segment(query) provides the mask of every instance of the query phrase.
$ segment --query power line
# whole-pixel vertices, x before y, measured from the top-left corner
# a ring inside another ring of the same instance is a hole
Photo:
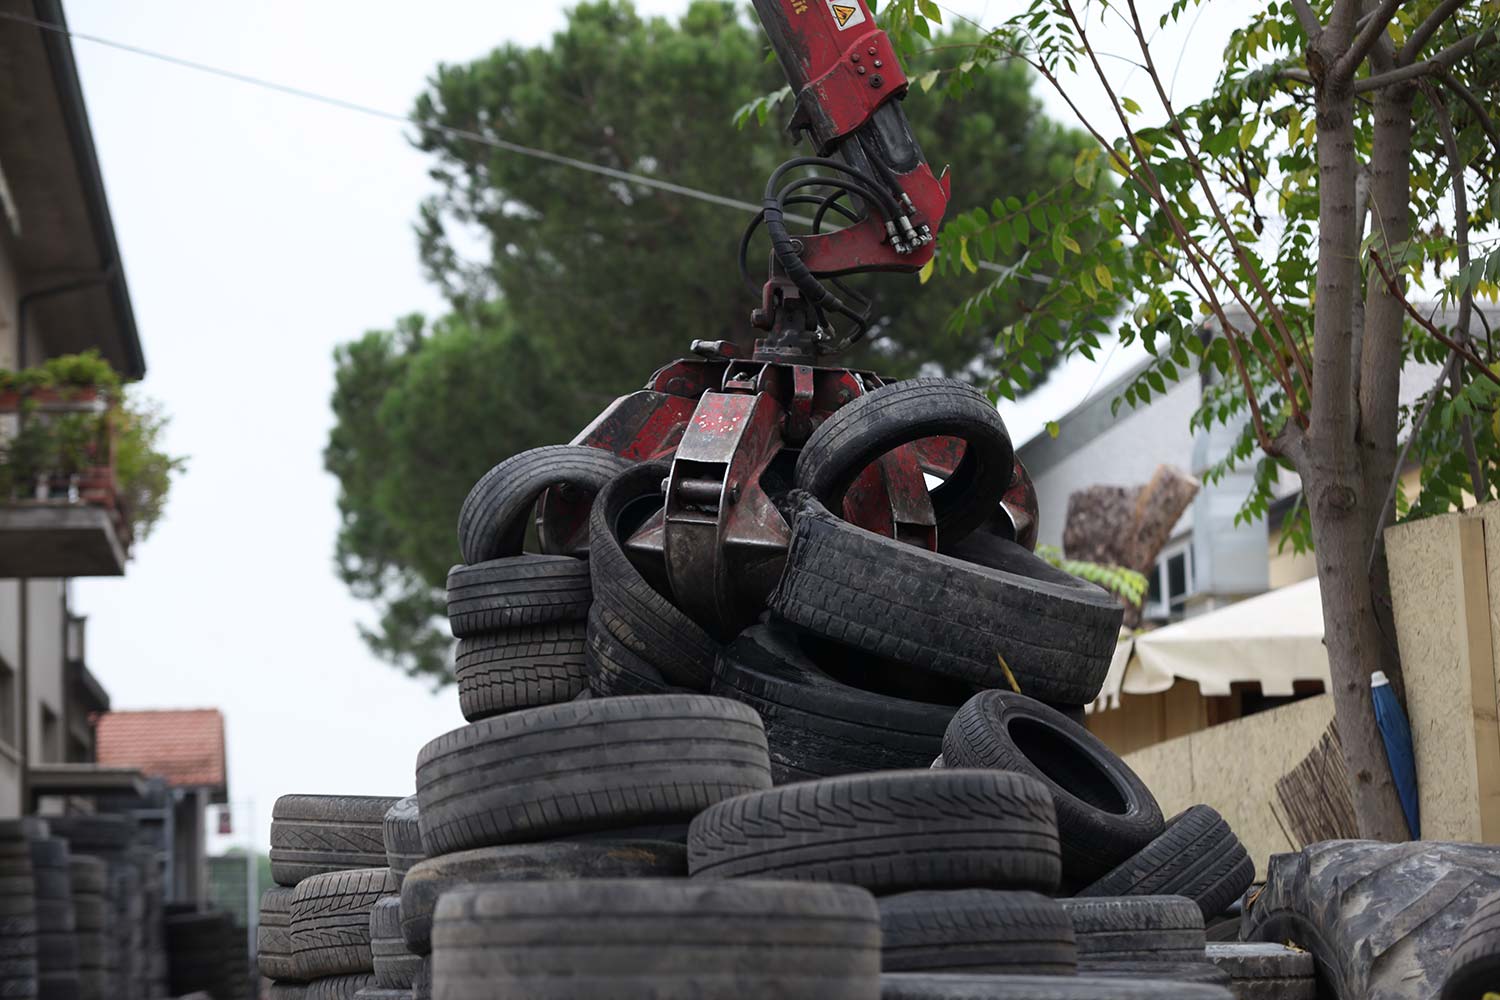
[[[719,206],[755,214],[761,211],[760,205],[650,176],[623,170],[468,130],[428,121],[352,101],[99,36],[77,31],[49,22],[1,10],[0,18],[194,71],[381,120],[389,121],[519,155]],[[978,268],[998,273],[1008,270],[993,262],[979,261]],[[813,219],[787,213],[784,218],[802,225],[811,225]],[[1023,274],[1026,279],[1047,283],[1051,280]]]
[[[59,25],[10,12],[0,11],[0,18],[203,73],[379,119],[390,121],[512,153],[728,208],[757,213],[762,206],[653,177],[598,164],[468,130],[416,119],[397,113],[293,86],[187,59],[102,37],[72,30]]]

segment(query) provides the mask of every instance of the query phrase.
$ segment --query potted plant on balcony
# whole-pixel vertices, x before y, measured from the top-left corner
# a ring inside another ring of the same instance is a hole
[[[58,405],[91,403],[101,399],[107,402],[119,394],[121,383],[119,377],[96,350],[91,349],[85,352],[51,358],[36,366],[18,370],[0,370],[0,413],[19,411],[25,400],[47,408]]]

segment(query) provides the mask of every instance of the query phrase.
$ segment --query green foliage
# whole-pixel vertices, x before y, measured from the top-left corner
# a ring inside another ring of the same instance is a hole
[[[11,437],[0,441],[0,500],[33,499],[39,487],[50,493],[63,481],[109,462],[112,445],[116,498],[134,541],[148,537],[162,515],[173,477],[185,469],[186,458],[171,456],[161,450],[161,438],[168,421],[157,403],[137,399],[95,350],[60,356],[21,371],[0,371],[0,392],[15,391],[21,395],[19,426]],[[43,410],[31,396],[42,390],[52,390],[65,398],[74,390],[98,388],[107,405],[101,413],[89,409]]]
[[[752,295],[740,282],[734,260],[745,217],[721,207],[555,167],[430,130],[420,133],[436,192],[422,206],[418,230],[423,268],[451,302],[452,314],[430,326],[413,317],[340,348],[327,467],[341,482],[338,570],[356,594],[375,603],[381,621],[366,634],[372,649],[410,672],[444,678],[451,643],[440,620],[445,572],[457,555],[453,528],[458,508],[472,482],[496,461],[525,448],[568,441],[616,396],[640,387],[655,369],[684,353],[692,339],[726,339],[750,347]],[[627,2],[584,2],[570,13],[567,27],[543,48],[503,47],[468,64],[439,66],[414,108],[415,119],[542,147],[557,153],[756,202],[773,167],[797,152],[779,128],[736,128],[733,120],[784,120],[788,106],[771,93],[785,82],[760,32],[733,3],[698,1],[676,22],[639,16]],[[936,165],[956,163],[955,206],[976,205],[994,191],[1044,187],[1068,178],[1085,138],[1045,120],[1023,69],[964,77],[965,106],[951,100],[966,43],[955,35],[912,64],[940,84],[913,92],[906,103],[918,136]],[[958,303],[984,286],[988,276],[965,275],[923,289],[914,276],[879,276],[855,282],[878,299],[879,319],[848,363],[900,377],[935,369],[985,379],[998,360],[993,327],[950,328],[945,321]],[[995,312],[996,325],[1019,316],[1023,298]],[[1034,378],[1052,362],[1036,353]],[[477,243],[484,251],[471,260],[461,250]],[[757,244],[752,259],[765,260],[766,244]]]
[[[1098,585],[1120,598],[1133,608],[1140,608],[1148,591],[1148,579],[1137,571],[1122,567],[1066,558],[1060,550],[1053,546],[1042,544],[1036,547],[1036,554],[1058,569]]]
[[[95,388],[106,394],[112,394],[122,386],[119,377],[94,348],[81,353],[62,355],[47,360],[38,365],[17,371],[0,369],[0,393],[15,391],[23,394],[40,389],[52,389],[63,390],[85,388]]]
[[[1308,40],[1289,1],[1246,7],[1246,24],[1229,39],[1216,88],[1207,99],[1156,119],[1128,94],[1117,94],[1116,113],[1094,123],[1095,141],[1077,154],[1069,182],[1010,191],[955,218],[942,233],[935,283],[970,276],[982,262],[1000,263],[1005,269],[963,302],[951,321],[960,331],[997,321],[1026,281],[1052,279],[1020,315],[1001,324],[995,390],[1010,399],[1033,387],[1037,352],[1094,357],[1111,338],[1145,347],[1152,359],[1114,405],[1144,406],[1187,377],[1207,381],[1192,428],[1244,428],[1229,457],[1206,473],[1210,481],[1252,462],[1256,481],[1240,517],[1265,517],[1277,477],[1293,469],[1287,457],[1264,449],[1291,421],[1307,427],[1311,389],[1295,357],[1311,367],[1320,199],[1314,90],[1305,81]],[[1410,241],[1393,241],[1374,223],[1360,252],[1364,284],[1383,282],[1374,262],[1377,253],[1414,281],[1436,279],[1450,325],[1462,295],[1495,302],[1499,288],[1500,156],[1472,107],[1424,85],[1415,96]],[[1129,10],[1105,0],[1034,0],[976,44],[950,86],[1029,65],[1068,99],[1060,75],[1076,72],[1093,79],[1090,49],[1122,39],[1138,61]],[[1422,466],[1422,493],[1400,512],[1415,517],[1455,507],[1465,492],[1478,493],[1460,449],[1460,419],[1469,416],[1480,466],[1500,469],[1500,389],[1470,365],[1462,365],[1457,386],[1435,392],[1429,419],[1415,437],[1410,459]],[[1474,237],[1462,248],[1452,220],[1453,184],[1434,100],[1451,113]],[[903,46],[920,47],[940,20],[923,0],[891,0],[882,14]],[[1429,52],[1475,33],[1492,40],[1500,18],[1500,3],[1470,4],[1437,31]],[[1500,47],[1492,44],[1453,67],[1453,73],[1493,111]],[[1401,341],[1402,361],[1442,362],[1448,349],[1414,321]],[[1389,33],[1396,46],[1438,7],[1435,0],[1401,5]],[[1354,138],[1360,161],[1368,164],[1375,134],[1373,102],[1355,102]],[[1289,544],[1300,550],[1311,545],[1306,509],[1289,523]],[[1496,365],[1493,337],[1475,316],[1476,350],[1486,365]],[[1158,22],[1142,26],[1141,37],[1196,11],[1180,0]],[[1417,407],[1403,412],[1403,433],[1409,433]],[[1222,309],[1233,326],[1226,337],[1216,314]],[[1497,476],[1490,475],[1485,498],[1497,496]]]

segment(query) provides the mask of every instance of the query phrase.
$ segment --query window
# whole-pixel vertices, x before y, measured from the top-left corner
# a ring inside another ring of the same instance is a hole
[[[43,763],[60,762],[62,758],[62,733],[58,715],[45,704],[41,704],[41,759]]]
[[[1191,541],[1188,539],[1168,546],[1161,554],[1148,576],[1148,592],[1144,609],[1144,617],[1156,621],[1176,620],[1184,615],[1187,600],[1195,591],[1195,585]]]
[[[5,661],[0,660],[0,742],[17,749],[18,731],[16,683],[16,673]]]

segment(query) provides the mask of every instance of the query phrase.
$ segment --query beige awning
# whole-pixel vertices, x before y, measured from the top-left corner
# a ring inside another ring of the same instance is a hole
[[[1317,579],[1310,579],[1160,629],[1122,638],[1095,709],[1118,707],[1120,694],[1153,694],[1167,690],[1179,678],[1196,681],[1204,695],[1227,695],[1235,682],[1258,683],[1266,696],[1291,696],[1295,680],[1314,680],[1329,684],[1329,665],[1323,641],[1322,609]]]

